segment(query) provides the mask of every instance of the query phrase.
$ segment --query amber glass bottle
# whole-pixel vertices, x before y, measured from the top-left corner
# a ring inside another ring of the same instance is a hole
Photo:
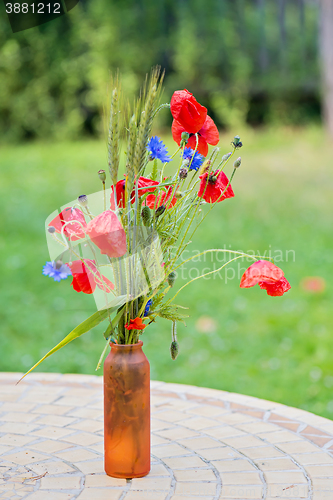
[[[150,366],[148,360],[142,350],[143,341],[139,341],[136,345],[111,344],[111,350],[104,363],[104,428],[105,472],[112,477],[125,478],[132,478],[145,476],[150,470]]]

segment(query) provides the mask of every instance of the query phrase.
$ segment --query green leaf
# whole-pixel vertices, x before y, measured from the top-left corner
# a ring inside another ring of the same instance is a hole
[[[98,311],[84,321],[75,328],[58,344],[52,349],[33,366],[17,383],[18,383],[27,375],[32,371],[43,361],[52,354],[69,343],[83,334],[89,331],[107,318],[117,307],[106,309]]]
[[[99,370],[108,347],[110,342],[110,341],[109,337],[106,341],[106,342],[105,346],[102,352],[97,365],[95,371]]]

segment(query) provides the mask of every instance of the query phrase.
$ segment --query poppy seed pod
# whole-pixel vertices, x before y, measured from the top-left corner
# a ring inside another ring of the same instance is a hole
[[[175,272],[171,272],[168,276],[167,280],[170,287],[173,287],[174,283],[176,279],[176,274]]]
[[[181,199],[183,197],[183,193],[181,191],[177,191],[175,194],[175,198],[177,199]]]
[[[159,206],[161,207],[158,207],[155,213],[156,217],[158,217],[163,214],[166,209],[167,208],[163,205]]]
[[[177,341],[172,341],[170,347],[170,352],[172,360],[175,360],[177,357],[179,353],[179,345]]]
[[[104,184],[106,180],[106,175],[105,170],[99,170],[98,173],[99,178]]]
[[[234,165],[233,163],[234,168],[239,168],[241,164],[241,157],[239,157],[234,163]]]
[[[181,141],[180,146],[182,147],[186,145],[189,139],[190,135],[188,132],[182,132],[181,137]]]
[[[80,195],[78,198],[79,203],[83,206],[86,206],[88,202],[88,197],[85,195]]]
[[[141,213],[142,218],[144,226],[149,226],[151,221],[151,210],[148,206],[144,206]]]

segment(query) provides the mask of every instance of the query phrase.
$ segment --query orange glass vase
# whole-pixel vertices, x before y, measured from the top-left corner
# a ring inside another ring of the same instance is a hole
[[[140,341],[136,344],[125,345],[121,344],[111,344],[111,350],[104,363],[104,429],[105,471],[107,475],[119,478],[131,478],[142,477],[148,474],[150,470],[150,365],[142,349],[143,342]]]

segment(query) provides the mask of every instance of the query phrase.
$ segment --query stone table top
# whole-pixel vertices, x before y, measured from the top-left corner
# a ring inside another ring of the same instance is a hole
[[[0,373],[0,500],[73,500],[163,500],[284,499],[333,500],[333,422],[302,410],[247,396],[210,389],[152,381],[152,468],[150,474],[144,478],[129,480],[115,479],[107,476],[103,469],[103,419],[102,378],[88,375],[32,374],[16,386],[20,373]]]

